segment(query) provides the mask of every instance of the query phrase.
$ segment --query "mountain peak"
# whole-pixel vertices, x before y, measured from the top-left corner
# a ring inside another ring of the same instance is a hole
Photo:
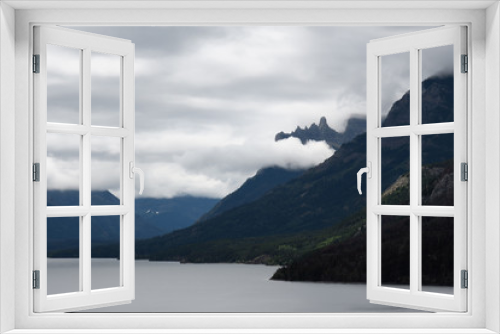
[[[351,140],[356,136],[362,133],[366,132],[366,119],[360,119],[359,116],[354,119],[349,119],[348,124],[344,133],[340,133],[333,129],[328,125],[326,117],[322,116],[320,119],[319,124],[314,123],[307,127],[301,128],[298,125],[294,132],[288,133],[281,132],[275,135],[275,141],[286,139],[290,137],[294,137],[300,139],[303,145],[310,141],[324,141],[331,147],[336,150],[339,149],[342,144]]]
[[[328,126],[326,118],[323,115],[320,120],[319,127],[320,130],[332,129]]]

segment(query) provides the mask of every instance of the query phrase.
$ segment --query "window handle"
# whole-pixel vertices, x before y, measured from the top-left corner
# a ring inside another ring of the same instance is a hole
[[[368,167],[362,168],[357,172],[357,189],[360,195],[362,194],[361,186],[362,182],[361,177],[363,173],[365,173],[367,174],[367,178],[371,178],[371,162],[369,162],[368,161],[367,166]]]
[[[134,162],[132,160],[129,164],[129,177],[133,180],[136,173],[139,175],[139,182],[140,186],[139,195],[142,195],[144,188],[144,177],[145,179],[144,173],[141,169],[134,166]]]

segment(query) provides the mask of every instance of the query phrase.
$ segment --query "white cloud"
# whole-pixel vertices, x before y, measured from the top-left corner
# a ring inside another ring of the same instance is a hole
[[[145,162],[152,157],[144,157],[142,164],[139,156],[137,160],[146,175],[146,182],[147,196],[162,197],[172,197],[186,194],[211,197],[222,197],[235,190],[249,177],[253,176],[257,170],[263,167],[276,166],[292,169],[302,169],[311,167],[320,163],[332,155],[334,151],[324,142],[309,142],[303,146],[297,138],[290,138],[282,141],[268,143],[247,141],[247,142],[223,145],[205,146],[200,142],[199,146],[188,149],[177,149],[177,145],[172,145],[170,152],[165,152],[164,157],[170,157],[161,162]],[[149,153],[155,155],[156,148],[152,148]],[[184,143],[177,143],[182,147]],[[190,143],[194,142],[193,138]],[[153,157],[152,161],[157,158]]]

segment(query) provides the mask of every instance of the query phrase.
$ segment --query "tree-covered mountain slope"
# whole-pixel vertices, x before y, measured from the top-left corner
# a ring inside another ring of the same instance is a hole
[[[341,222],[337,231],[332,231],[337,237],[333,243],[306,253],[278,270],[271,278],[277,280],[300,281],[357,282],[366,282],[366,212],[363,210]],[[422,219],[423,242],[422,247],[423,285],[440,285],[451,286],[453,282],[453,218],[431,217]],[[387,284],[409,284],[409,226],[407,217],[385,216],[382,220],[382,283]],[[448,160],[441,163],[423,167],[423,192],[422,199],[424,204],[429,203],[449,206],[453,206],[453,187],[449,180],[453,178],[453,160]],[[407,174],[402,176],[386,190],[384,197],[392,196],[392,204],[403,204],[407,199],[393,195],[408,193],[409,186]]]
[[[259,198],[272,189],[277,186],[285,183],[303,174],[304,170],[291,170],[275,166],[260,169],[254,176],[246,180],[241,187],[221,200],[209,211],[200,218],[199,221],[205,221],[233,208],[249,203]]]

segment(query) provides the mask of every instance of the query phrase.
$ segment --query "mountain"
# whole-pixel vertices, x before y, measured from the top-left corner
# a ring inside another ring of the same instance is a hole
[[[349,118],[345,131],[340,133],[333,129],[328,125],[325,117],[321,117],[319,125],[313,124],[309,127],[302,128],[298,126],[295,131],[288,133],[281,132],[275,135],[275,141],[286,139],[290,137],[294,137],[301,140],[302,144],[306,144],[309,140],[318,141],[324,141],[331,147],[336,150],[338,150],[342,144],[351,140],[359,134],[366,132],[366,119],[358,117]]]
[[[272,245],[283,248],[288,244],[276,245],[273,240],[285,240],[289,243],[305,234],[315,233],[336,225],[365,207],[365,198],[357,193],[355,183],[357,171],[366,165],[366,135],[362,134],[340,147],[334,155],[321,164],[306,171],[300,176],[272,189],[255,201],[237,207],[185,229],[167,235],[137,242],[136,253],[139,258],[147,258],[157,260],[176,260],[192,262],[253,262],[258,257],[260,261],[273,263],[266,257],[266,253],[256,254],[255,249],[264,250],[268,246]],[[383,146],[382,159],[382,188],[384,192],[409,170],[409,143],[407,138],[390,139],[390,145]],[[453,109],[449,104],[454,100],[448,96],[440,96],[440,94],[454,94],[450,87],[450,77],[433,77],[423,82],[425,89],[422,97],[423,109],[432,110],[427,119],[434,122],[442,118]],[[422,160],[425,165],[453,157],[453,146],[448,135],[425,136],[422,143],[427,149],[422,154]],[[409,97],[409,93],[405,93],[392,107],[383,125],[389,126],[408,115],[408,106],[405,102]],[[437,101],[443,105],[429,107]],[[383,197],[390,200],[390,196]]]
[[[275,166],[260,169],[256,174],[256,175],[246,180],[241,187],[221,200],[208,212],[201,217],[199,221],[205,221],[219,215],[224,212],[255,200],[262,196],[274,187],[285,183],[303,174],[305,170],[290,170]]]
[[[340,147],[333,156],[286,183],[275,187],[256,200],[234,208],[184,229],[161,236],[136,242],[136,258],[162,261],[166,260],[192,262],[234,262],[280,264],[291,263],[305,254],[352,238],[356,235],[363,239],[365,198],[357,193],[355,183],[357,171],[366,165],[366,135],[362,134]],[[396,138],[382,148],[381,174],[385,201],[408,201],[408,192],[404,187],[408,177],[409,164],[408,139]],[[426,118],[431,122],[441,119],[450,119],[448,114],[453,108],[449,105],[454,99],[440,94],[453,94],[448,77],[436,77],[425,80],[423,84],[426,88],[422,97],[422,108],[433,111]],[[423,150],[422,155],[423,171],[453,157],[453,135],[435,135],[422,137]],[[435,179],[438,169],[433,169],[431,174],[425,176],[423,194],[426,198],[441,201],[442,197],[433,182],[449,185],[449,176],[441,179]],[[403,119],[408,112],[404,102],[410,96],[408,92],[392,106],[384,124],[389,126],[392,121]],[[445,105],[432,106],[437,101]],[[107,249],[108,254],[113,255],[113,249]]]
[[[136,217],[137,217],[160,229],[162,234],[187,227],[191,225],[195,222],[203,215],[215,207],[213,205],[218,205],[219,199],[204,198],[185,196],[168,199],[162,198],[137,198],[135,202]]]
[[[210,219],[198,223],[190,227],[159,237],[136,242],[136,257],[162,260],[205,261],[208,255],[206,243],[211,242],[210,247],[230,241],[228,249],[224,246],[218,247],[217,254],[211,254],[211,261],[224,262],[234,260],[231,249],[238,246],[242,239],[290,234],[321,229],[334,224],[353,212],[365,206],[364,198],[358,195],[355,186],[355,177],[358,170],[365,166],[366,137],[362,135],[345,144],[330,158],[318,166],[308,170],[300,176],[272,189],[255,201],[236,207]]]
[[[61,217],[59,218],[48,218],[47,227],[47,234],[48,250],[52,251],[57,250],[64,249],[78,243],[79,231],[79,223],[78,218],[72,217]],[[120,229],[119,220],[117,216],[101,216],[99,217],[92,217],[91,236],[93,245],[119,241]],[[79,192],[76,190],[47,190],[47,206],[57,206],[78,205],[79,201]],[[150,223],[146,220],[136,216],[135,228],[136,238],[141,239],[149,238],[165,233],[162,229]],[[119,199],[108,191],[93,191],[91,194],[91,203],[94,205],[119,205]]]
[[[280,269],[271,278],[275,280],[300,281],[357,282],[366,282],[366,212],[362,210],[339,224],[341,227],[334,234],[339,237],[331,244],[306,253]],[[423,285],[436,285],[453,286],[453,241],[453,220],[449,218],[430,217],[423,220],[422,225],[424,235],[422,247]],[[409,284],[409,228],[407,218],[395,216],[385,216],[382,221],[382,232],[383,240],[391,240],[382,244],[382,281],[387,284]],[[453,206],[453,187],[449,180],[453,178],[453,160],[448,160],[441,163],[423,167],[423,204],[442,205]],[[403,204],[407,199],[393,195],[400,193],[407,193],[409,189],[408,174],[402,176],[384,192],[383,197],[393,196],[392,204]],[[429,230],[433,233],[424,233]]]
[[[327,245],[318,244],[318,248],[301,253],[274,274],[272,279],[296,281],[366,282],[366,212],[362,210],[338,224],[337,230],[324,231],[335,241]],[[454,205],[453,175],[453,135],[429,135],[422,137],[422,205],[441,205],[450,206]],[[428,217],[422,220],[422,230],[424,234],[422,245],[422,284],[427,285],[453,286],[453,241],[453,218]],[[382,282],[394,284],[409,284],[409,234],[407,218],[394,216],[384,218],[382,225],[383,240],[390,240],[390,243],[382,243],[382,263],[392,270],[382,270]],[[427,79],[423,82],[422,111],[422,123],[436,123],[453,121],[453,76],[441,76]],[[401,204],[409,204],[409,173],[402,173],[389,187],[383,187],[382,203]],[[409,123],[409,93],[395,103],[384,121],[382,126],[393,126]],[[394,140],[395,145],[390,149],[401,150],[403,142]],[[404,159],[391,165],[404,165],[408,158]]]
[[[366,131],[366,119],[365,117],[361,117],[357,116],[359,117],[351,117],[348,121],[345,129],[343,133],[342,134],[342,143],[345,143],[350,141],[360,134],[365,133]]]
[[[422,124],[432,123],[453,122],[453,107],[454,87],[452,75],[444,75],[427,78],[422,84]],[[410,92],[406,92],[402,98],[394,103],[390,111],[383,122],[384,127],[388,126],[409,125]]]
[[[136,199],[135,232],[136,239],[145,239],[160,235],[192,225],[200,216],[212,208],[219,201],[215,199],[190,197],[181,197],[172,199],[140,198]],[[71,248],[78,242],[79,232],[79,225],[78,218],[70,217],[48,218],[48,250],[53,251]],[[93,247],[95,245],[117,242],[120,234],[119,223],[116,216],[92,217],[92,226],[91,231]],[[47,206],[54,206],[79,205],[79,192],[75,190],[48,190],[47,195]],[[91,196],[91,202],[95,205],[119,205],[119,199],[108,191],[92,191]]]

